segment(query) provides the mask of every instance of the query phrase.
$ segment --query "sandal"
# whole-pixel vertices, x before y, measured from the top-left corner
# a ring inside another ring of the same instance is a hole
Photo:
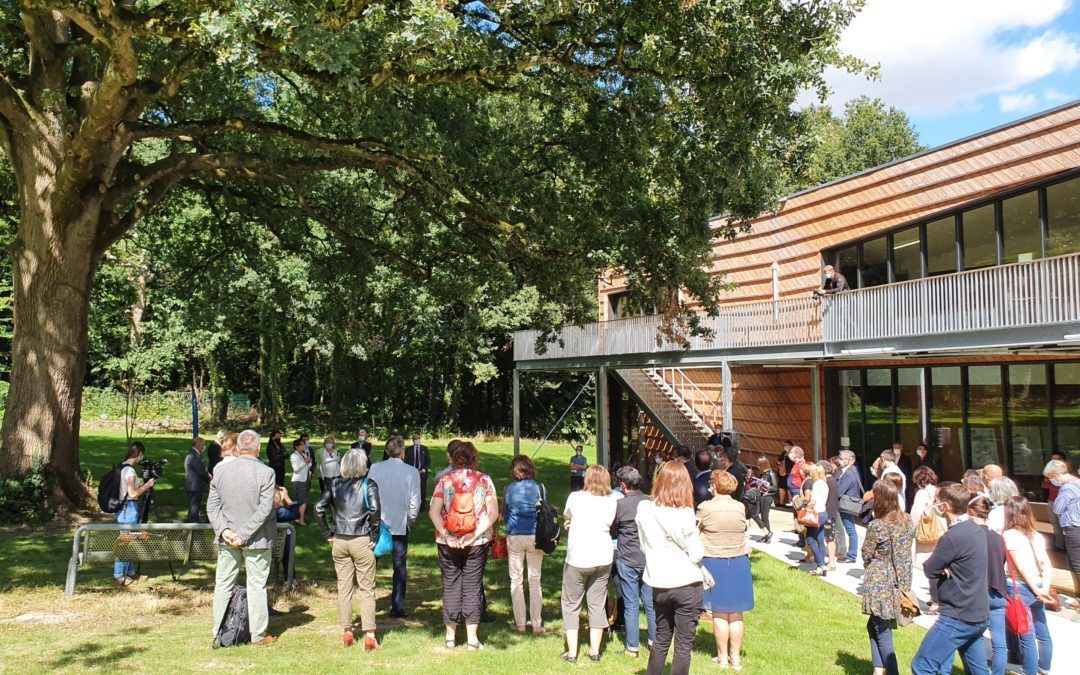
[[[559,658],[564,661],[570,664],[577,664],[577,656],[571,656],[568,652],[564,652],[566,653],[561,654]]]
[[[721,668],[728,668],[728,657],[715,656],[710,660]]]
[[[456,649],[456,642],[453,640],[445,640],[445,648],[449,650],[453,650]]]
[[[827,572],[825,568],[818,568],[810,572],[810,575],[815,576],[821,577],[825,577]]]
[[[733,659],[730,664],[730,668],[735,671],[741,671],[741,662]]]
[[[468,643],[467,646],[468,651],[479,651],[484,649],[484,645],[479,642],[474,643]]]
[[[599,663],[601,658],[601,656],[598,652],[597,654],[589,654],[589,656],[590,660],[594,663]]]
[[[630,649],[626,649],[625,654],[630,658],[636,659],[639,658],[640,654],[639,650]]]

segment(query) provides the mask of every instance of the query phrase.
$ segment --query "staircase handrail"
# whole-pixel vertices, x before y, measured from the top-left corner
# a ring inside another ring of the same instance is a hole
[[[668,370],[672,373],[670,388],[687,405],[698,419],[711,429],[721,423],[723,414],[722,405],[708,395],[680,368],[654,368],[652,372],[659,372],[661,379],[667,384],[668,380],[667,375]],[[694,404],[698,399],[704,403],[704,408],[700,413]],[[682,392],[688,389],[694,396],[694,400],[689,400]]]

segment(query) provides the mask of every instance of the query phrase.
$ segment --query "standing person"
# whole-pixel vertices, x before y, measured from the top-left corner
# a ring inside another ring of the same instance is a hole
[[[1080,480],[1068,472],[1068,467],[1063,461],[1053,460],[1045,466],[1043,474],[1050,482],[1059,488],[1054,504],[1053,509],[1060,523],[1064,539],[1067,556],[1071,570],[1075,575],[1080,576]]]
[[[567,649],[559,658],[569,663],[576,663],[577,658],[580,610],[584,601],[588,608],[590,633],[589,656],[593,662],[600,662],[600,650],[603,634],[609,625],[606,613],[607,588],[614,554],[610,534],[618,502],[612,494],[610,474],[603,465],[593,465],[586,471],[583,490],[570,493],[564,511],[565,525],[568,531],[567,552],[564,567],[561,600],[563,620]]]
[[[928,446],[924,443],[919,443],[915,449],[915,453],[918,458],[919,462],[918,466],[924,466],[932,470],[937,474],[939,473],[937,464],[929,454]]]
[[[750,549],[747,531],[746,511],[742,504],[731,498],[738,484],[733,475],[724,471],[713,471],[711,479],[714,498],[701,504],[697,511],[701,539],[704,547],[703,563],[715,580],[724,580],[705,592],[707,604],[711,609],[717,656],[711,660],[722,668],[730,667],[735,671],[741,670],[741,650],[744,634],[743,613],[752,610],[754,605],[752,578],[749,557]]]
[[[121,466],[119,493],[118,495],[121,505],[116,512],[116,523],[121,524],[135,524],[140,523],[139,498],[156,484],[155,478],[142,483],[134,466],[145,458],[145,448],[142,442],[134,441],[129,446],[124,460]],[[136,573],[135,564],[131,562],[124,562],[116,560],[113,575],[117,585],[122,588],[140,580]]]
[[[215,438],[211,443],[207,449],[208,472],[212,475],[217,464],[221,462],[223,457],[222,450],[222,444],[228,434],[226,430],[222,429],[216,433]]]
[[[670,675],[686,675],[689,671],[695,632],[704,600],[703,576],[699,565],[704,557],[704,546],[699,535],[694,513],[692,484],[683,465],[678,462],[666,462],[658,472],[651,501],[643,501],[639,504],[636,522],[646,564],[644,580],[653,590],[653,599],[657,625],[653,647],[650,651],[647,675],[662,675],[669,649],[674,641],[674,653]]]
[[[583,453],[583,446],[579,444],[575,446],[575,453],[571,458],[569,463],[570,475],[570,491],[573,492],[584,489],[585,472],[589,467],[587,459]]]
[[[937,534],[939,539],[945,530],[944,520],[934,512],[938,478],[933,470],[925,466],[920,466],[914,471],[913,482],[918,489],[911,504],[910,519],[913,526],[916,530],[914,565],[920,570],[925,562],[933,552],[938,539],[926,539],[928,535],[935,534],[934,530],[941,529]],[[933,579],[927,579],[930,599],[930,606],[927,613],[932,615],[937,613],[937,589]],[[919,528],[924,521],[926,526]]]
[[[510,469],[511,482],[504,491],[503,514],[507,542],[511,597],[516,632],[523,633],[527,631],[526,618],[527,612],[524,588],[524,567],[528,566],[529,607],[533,634],[541,636],[545,632],[542,619],[542,596],[541,573],[544,552],[535,546],[536,523],[536,505],[540,498],[540,486],[535,482],[536,466],[527,455],[517,455],[512,461]]]
[[[828,552],[826,542],[826,527],[828,519],[828,507],[829,487],[822,467],[817,464],[810,464],[810,477],[813,481],[807,506],[816,516],[818,525],[814,526],[807,525],[806,539],[810,547],[816,567],[810,573],[815,576],[825,576],[827,571],[826,565]]]
[[[1020,648],[1025,675],[1033,675],[1050,672],[1053,650],[1053,645],[1047,624],[1045,603],[1052,603],[1054,599],[1051,587],[1052,566],[1046,551],[1045,539],[1035,530],[1035,519],[1027,499],[1019,495],[1008,499],[1004,505],[1005,516],[1003,537],[1010,566],[1010,578],[1005,581],[1010,595],[1018,594],[1030,612],[1033,630],[1019,636]]]
[[[720,456],[720,464],[723,469],[736,478],[737,486],[735,490],[732,494],[732,498],[737,502],[742,503],[748,471],[747,467],[740,461],[738,449],[733,446],[724,447]]]
[[[906,497],[907,492],[908,478],[904,473],[897,465],[897,454],[892,450],[885,450],[879,457],[878,463],[879,469],[878,477],[883,479],[890,474],[895,474],[901,479],[901,485],[900,506],[902,511],[906,512],[908,501]]]
[[[379,535],[382,507],[380,486],[376,480],[368,475],[367,454],[354,448],[340,461],[340,473],[332,479],[315,505],[316,521],[323,535],[331,546],[337,581],[338,612],[344,647],[356,643],[353,631],[352,598],[355,590],[359,590],[361,627],[365,634],[364,649],[369,651],[382,649],[376,639],[376,603],[375,594],[376,560],[373,550]],[[328,511],[333,508],[333,528],[328,521]]]
[[[458,624],[465,623],[468,649],[472,651],[483,649],[476,632],[482,617],[482,601],[483,577],[489,544],[493,537],[493,526],[500,516],[494,483],[489,476],[478,471],[479,454],[472,442],[461,442],[453,449],[452,464],[455,468],[436,483],[428,514],[435,528],[443,591],[443,615],[446,648],[456,648],[456,629]]]
[[[969,502],[968,513],[972,521],[979,525],[985,531],[987,538],[987,575],[989,612],[988,641],[988,651],[991,655],[991,675],[1005,675],[1008,658],[1007,633],[1005,610],[1007,590],[1005,580],[1005,561],[1006,552],[1004,539],[997,533],[988,529],[986,520],[993,505],[989,497],[977,493]]]
[[[694,461],[696,471],[693,482],[695,508],[703,502],[712,498],[711,480],[713,457],[712,452],[708,449],[701,449],[696,453]]]
[[[279,430],[275,430],[271,433],[267,448],[268,465],[275,471],[275,477],[276,485],[280,487],[285,486],[285,469],[288,456],[286,449],[281,440],[282,432]]]
[[[458,439],[454,439],[448,442],[446,451],[447,453],[447,466],[436,473],[435,482],[438,483],[443,477],[456,469],[453,464],[453,454],[456,448],[464,442]]]
[[[202,453],[204,449],[204,442],[202,438],[196,437],[189,452],[185,457],[184,465],[185,473],[185,489],[188,499],[187,523],[200,523],[200,511],[204,492],[208,489],[211,477],[202,459]]]
[[[850,450],[840,450],[839,456],[842,469],[837,481],[838,505],[840,519],[846,535],[847,543],[847,549],[846,556],[839,562],[850,563],[857,562],[859,544],[855,520],[859,517],[865,492],[861,477],[856,466],[856,454]]]
[[[771,528],[770,514],[779,488],[779,478],[777,474],[771,467],[769,460],[765,457],[759,457],[758,464],[760,475],[758,479],[758,489],[760,496],[758,515],[754,516],[753,520],[765,533],[760,540],[761,543],[769,543],[773,535]]]
[[[990,481],[988,485],[989,496],[995,505],[988,517],[988,527],[995,532],[1003,533],[1005,513],[1004,505],[1007,500],[1012,497],[1020,496],[1019,489],[1013,480],[1007,477],[1001,476]]]
[[[942,668],[951,663],[958,650],[967,673],[988,674],[985,648],[982,639],[989,620],[987,537],[984,530],[968,516],[968,506],[974,495],[958,483],[947,482],[938,485],[935,507],[948,521],[949,528],[924,566],[926,577],[937,579],[940,616],[925,636],[912,663],[913,674],[930,674],[942,672]]]
[[[868,526],[862,552],[865,568],[862,593],[862,612],[868,615],[867,630],[869,634],[874,675],[898,675],[899,669],[893,644],[892,624],[900,615],[900,590],[910,588],[912,576],[912,561],[911,554],[914,528],[909,520],[900,509],[898,491],[890,481],[878,480],[873,487],[874,503],[874,518]]]
[[[893,442],[892,451],[896,457],[896,464],[898,468],[904,476],[905,480],[905,504],[910,506],[914,495],[913,473],[914,469],[914,463],[911,455],[906,454],[903,444],[899,441]]]
[[[847,556],[847,549],[846,532],[840,524],[839,515],[839,507],[838,486],[835,476],[835,468],[831,461],[822,460],[817,463],[822,467],[828,489],[826,513],[828,517],[826,525],[826,540],[829,557],[828,570],[833,571],[837,569],[838,556]]]
[[[721,427],[717,426],[713,428],[713,432],[706,441],[706,446],[713,446],[717,447],[722,446],[726,438]],[[730,443],[730,439],[728,439]]]
[[[631,658],[638,658],[640,651],[639,597],[646,615],[649,646],[655,641],[656,626],[652,590],[644,581],[645,558],[642,552],[636,520],[640,504],[649,499],[641,490],[643,479],[639,471],[631,466],[622,466],[616,472],[616,479],[624,496],[617,504],[615,519],[612,526],[611,534],[616,539],[615,566],[623,600],[626,654]]]
[[[307,505],[309,501],[310,477],[312,461],[310,455],[305,451],[303,440],[299,438],[293,442],[293,451],[290,457],[293,481],[293,499],[299,508],[299,519],[295,522],[299,525],[306,526],[305,516]]]
[[[420,478],[421,510],[427,507],[427,484],[428,474],[431,462],[431,456],[428,447],[421,443],[421,435],[418,433],[413,435],[412,440],[412,445],[405,449],[403,459],[404,463],[416,469]]]
[[[785,440],[782,452],[777,461],[777,472],[780,479],[780,505],[785,506],[789,505],[794,495],[789,488],[789,481],[795,462],[791,459],[790,453],[795,444],[790,440]]]
[[[1058,518],[1054,510],[1054,503],[1059,492],[1060,486],[1054,483],[1044,476],[1040,486],[1046,491],[1046,496],[1049,509],[1049,518],[1053,528],[1054,548],[1059,551],[1066,551],[1063,532]],[[1051,460],[1056,460],[1064,463],[1066,459],[1065,453],[1056,451],[1051,454]]]
[[[370,479],[378,483],[382,495],[381,518],[389,526],[393,542],[393,579],[390,615],[395,618],[406,618],[405,601],[408,576],[407,570],[408,540],[409,531],[419,514],[422,500],[420,475],[417,469],[403,461],[404,441],[400,436],[392,436],[386,446],[387,459],[373,465],[369,471]]]
[[[231,597],[241,565],[245,567],[249,623],[252,644],[261,646],[275,642],[277,638],[266,633],[269,618],[266,588],[271,562],[271,554],[276,538],[276,528],[274,502],[275,478],[273,470],[259,460],[261,445],[258,432],[248,429],[239,434],[237,440],[238,459],[219,465],[211,483],[206,512],[219,540],[213,609],[215,639]]]
[[[371,465],[372,445],[368,437],[367,431],[364,429],[358,429],[357,441],[350,446],[350,449],[362,449],[365,453],[368,459],[369,466]]]
[[[796,497],[802,494],[802,486],[805,479],[803,468],[805,463],[804,458],[804,452],[802,448],[798,446],[791,446],[786,455],[791,464],[791,468],[788,472],[786,484],[790,499],[793,506],[795,506]],[[801,549],[805,544],[805,534],[800,532],[796,546]]]
[[[320,491],[324,493],[325,491],[333,486],[333,479],[340,475],[339,456],[337,453],[335,441],[333,437],[327,437],[324,441],[323,448],[319,454]],[[368,459],[370,465],[370,452],[367,450]]]

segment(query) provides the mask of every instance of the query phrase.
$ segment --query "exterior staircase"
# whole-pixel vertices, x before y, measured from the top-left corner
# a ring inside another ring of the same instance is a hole
[[[694,450],[704,447],[711,430],[701,415],[666,379],[661,372],[653,369],[624,368],[614,370],[615,375],[625,386],[630,395],[647,413],[653,422],[663,433],[672,445],[686,444]]]

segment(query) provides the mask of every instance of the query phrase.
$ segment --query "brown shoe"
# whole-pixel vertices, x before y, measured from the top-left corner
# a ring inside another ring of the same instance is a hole
[[[542,636],[546,634],[547,630],[544,626],[532,629],[533,634],[537,636]]]
[[[269,635],[265,635],[264,638],[256,642],[252,642],[252,646],[265,646],[274,643],[279,639],[277,637]]]

